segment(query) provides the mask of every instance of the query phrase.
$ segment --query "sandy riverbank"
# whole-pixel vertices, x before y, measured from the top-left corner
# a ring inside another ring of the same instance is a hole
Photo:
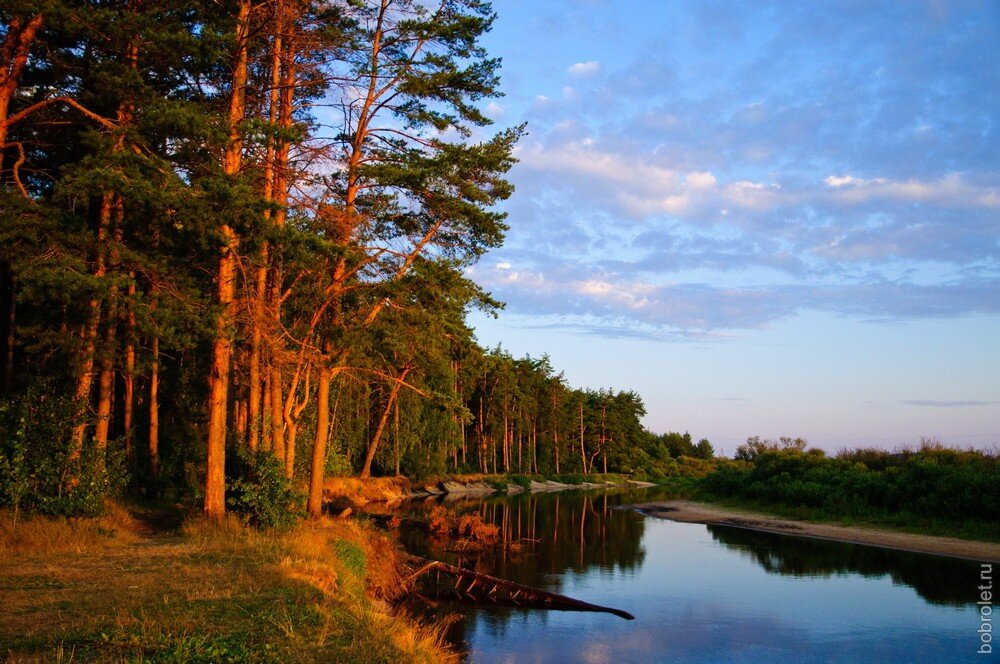
[[[926,535],[914,534],[874,528],[815,523],[778,518],[764,514],[732,509],[684,500],[675,500],[632,505],[628,507],[650,516],[689,523],[717,524],[788,535],[832,540],[909,551],[964,558],[979,561],[1000,563],[1000,544]]]

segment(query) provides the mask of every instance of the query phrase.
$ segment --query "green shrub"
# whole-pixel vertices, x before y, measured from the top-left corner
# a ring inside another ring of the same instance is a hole
[[[523,488],[526,489],[530,488],[531,482],[531,478],[525,475],[516,474],[508,476],[508,480],[510,483]]]
[[[574,485],[578,485],[583,484],[586,480],[585,476],[581,474],[572,473],[574,474],[563,474],[558,476],[558,481],[565,484]]]
[[[1000,518],[1000,476],[996,454],[973,450],[959,450],[924,444],[920,449],[895,452],[867,449],[841,453],[833,458],[800,449],[760,448],[752,461],[720,461],[718,468],[706,476],[703,485],[710,493],[725,497],[735,497],[793,508],[811,509],[831,517],[869,517],[899,519],[913,514],[907,519],[997,522]]]
[[[327,453],[325,468],[325,477],[342,477],[351,476],[354,472],[348,459],[344,453],[331,448]]]
[[[241,448],[227,454],[226,475],[232,479],[227,486],[226,505],[250,524],[260,528],[287,528],[293,526],[303,514],[304,495],[295,490],[290,479],[286,477],[283,464],[269,452],[260,451],[254,454]]]
[[[124,454],[119,440],[110,441],[105,449],[98,449],[91,440],[85,440],[82,449],[76,450],[73,441],[73,423],[79,421],[76,405],[71,398],[56,396],[59,392],[47,383],[39,383],[29,388],[27,392],[16,399],[0,402],[0,504],[12,507],[16,512],[22,509],[61,516],[94,516],[103,512],[106,498],[121,494],[127,483]]]

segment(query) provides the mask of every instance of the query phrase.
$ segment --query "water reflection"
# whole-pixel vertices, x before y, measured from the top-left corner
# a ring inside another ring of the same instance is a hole
[[[623,621],[612,616],[442,602],[414,607],[437,617],[457,613],[447,638],[472,661],[562,662],[566,661],[695,662],[835,661],[840,662],[940,662],[965,661],[963,651],[976,610],[972,596],[979,567],[967,561],[724,527],[663,521],[616,507],[622,504],[671,498],[664,490],[654,489],[480,497],[448,502],[450,509],[478,512],[484,520],[498,526],[504,545],[478,556],[462,556],[439,549],[419,528],[402,527],[400,537],[411,552],[590,602],[620,608],[635,614],[636,621]],[[425,511],[434,502],[409,507]]]
[[[978,564],[970,561],[811,538],[779,535],[726,526],[710,525],[706,527],[715,540],[729,548],[747,555],[770,573],[793,576],[826,576],[856,574],[870,578],[889,576],[895,584],[912,587],[922,598],[934,604],[958,606],[975,604],[974,592],[979,573]]]
[[[636,497],[628,492],[595,494],[591,492],[575,491],[555,494],[525,494],[448,502],[448,507],[461,513],[477,511],[485,522],[499,526],[501,545],[474,556],[465,556],[439,548],[418,528],[404,528],[401,535],[405,547],[414,553],[450,562],[516,582],[558,592],[567,573],[584,574],[594,568],[607,573],[626,572],[642,565],[646,554],[643,547],[644,517],[633,512],[614,508],[628,496]]]

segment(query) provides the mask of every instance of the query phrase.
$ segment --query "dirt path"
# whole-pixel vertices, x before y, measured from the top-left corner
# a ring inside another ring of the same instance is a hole
[[[769,515],[732,509],[683,500],[668,501],[630,505],[629,507],[649,516],[688,523],[718,524],[780,534],[831,540],[902,550],[962,558],[979,561],[1000,563],[1000,544],[935,536],[906,533],[882,529],[814,523],[777,518]]]

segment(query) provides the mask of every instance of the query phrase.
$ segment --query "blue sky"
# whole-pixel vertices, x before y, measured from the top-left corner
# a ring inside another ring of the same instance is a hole
[[[519,147],[507,242],[471,270],[471,276],[508,304],[498,320],[472,317],[481,342],[504,345],[517,355],[548,353],[574,386],[632,388],[643,394],[652,430],[687,430],[729,451],[748,436],[800,435],[827,449],[871,443],[890,447],[928,436],[976,446],[1000,444],[1000,2],[746,2],[497,0],[498,21],[486,44],[502,60],[504,96],[487,109],[499,127],[527,121],[530,134]]]

